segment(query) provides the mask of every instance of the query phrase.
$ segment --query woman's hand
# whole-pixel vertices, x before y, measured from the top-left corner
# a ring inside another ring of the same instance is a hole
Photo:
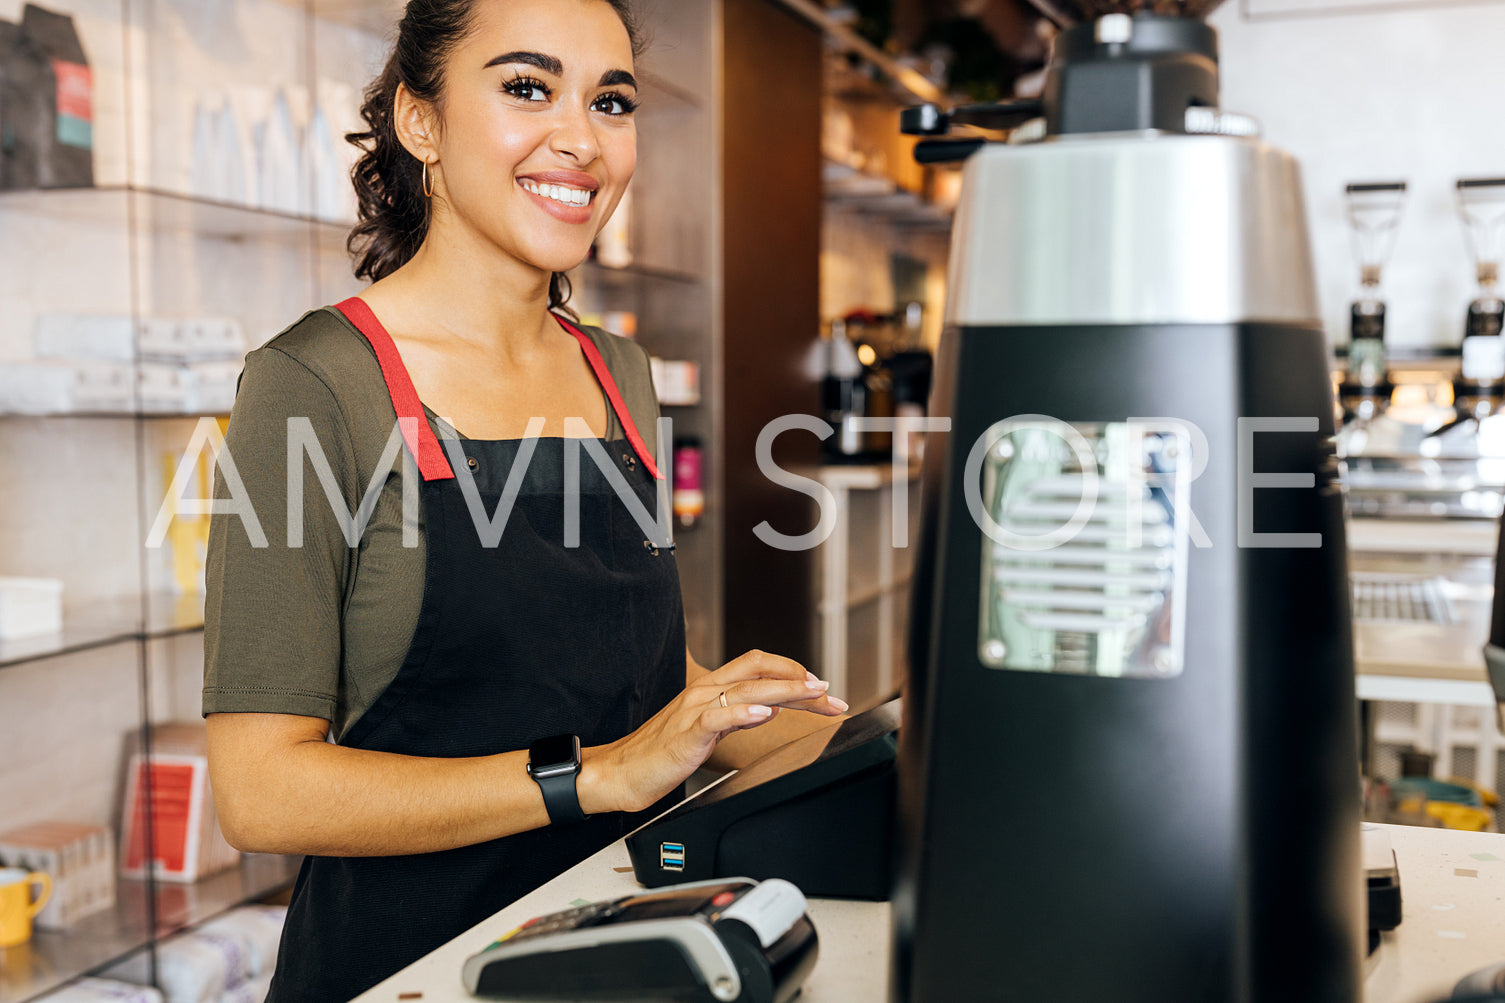
[[[674,700],[641,727],[613,744],[584,751],[581,780],[581,805],[588,813],[607,810],[638,811],[648,808],[688,778],[709,757],[721,739],[734,732],[757,727],[774,719],[782,706],[835,717],[847,707],[826,697],[827,685],[793,660],[754,650],[691,682]]]

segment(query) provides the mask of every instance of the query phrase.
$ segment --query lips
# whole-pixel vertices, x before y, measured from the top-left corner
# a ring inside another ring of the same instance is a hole
[[[600,183],[590,175],[583,172],[559,170],[521,176],[517,180],[524,189],[535,195],[550,199],[565,206],[587,206],[592,202]]]

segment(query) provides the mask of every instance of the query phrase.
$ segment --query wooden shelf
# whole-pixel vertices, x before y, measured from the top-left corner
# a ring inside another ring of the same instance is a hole
[[[862,171],[848,164],[828,158],[823,163],[823,194],[827,202],[846,207],[865,214],[884,218],[897,225],[946,229],[951,226],[952,213],[925,200],[922,196],[901,187],[891,179]]]
[[[587,261],[569,273],[572,279],[578,277],[584,286],[598,285],[609,288],[630,286],[643,279],[684,284],[697,284],[703,281],[700,275],[685,271],[637,263],[624,267],[610,267],[595,261]]]
[[[946,97],[936,85],[913,68],[903,65],[862,37],[814,0],[778,0],[782,4],[821,30],[829,47],[857,55],[882,72],[892,83],[904,99],[924,103],[943,103]]]
[[[204,922],[237,906],[253,902],[292,885],[302,858],[271,855],[247,855],[238,866],[189,885],[156,884],[156,928],[149,931],[146,882],[120,879],[117,888],[117,904],[112,910],[92,916],[63,931],[35,931],[27,945],[0,951],[0,1003],[25,1003],[83,976],[101,971],[157,940]]]

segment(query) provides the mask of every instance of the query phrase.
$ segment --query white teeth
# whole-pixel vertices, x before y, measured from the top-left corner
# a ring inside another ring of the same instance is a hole
[[[591,200],[591,191],[556,185],[540,185],[530,180],[524,180],[520,183],[529,191],[568,205],[577,206],[584,206],[589,204]]]

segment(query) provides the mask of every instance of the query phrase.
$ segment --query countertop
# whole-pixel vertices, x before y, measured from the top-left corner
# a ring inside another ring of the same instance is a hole
[[[1492,707],[1496,701],[1486,676],[1482,652],[1489,633],[1493,585],[1493,561],[1497,526],[1479,521],[1437,521],[1353,519],[1348,526],[1349,563],[1353,572],[1438,579],[1452,615],[1452,623],[1356,620],[1353,627],[1359,697],[1366,699],[1434,702]]]
[[[1445,998],[1460,977],[1488,965],[1505,961],[1505,835],[1387,825],[1401,875],[1404,919],[1399,929],[1388,934],[1366,966],[1365,1003],[1427,1003]],[[462,1003],[471,999],[460,984],[463,961],[531,917],[564,909],[582,900],[595,901],[638,892],[624,843],[619,841],[359,997],[357,1003]],[[879,1003],[887,998],[890,912],[888,904],[814,898],[807,910],[820,935],[820,956],[800,998],[801,1003]]]

